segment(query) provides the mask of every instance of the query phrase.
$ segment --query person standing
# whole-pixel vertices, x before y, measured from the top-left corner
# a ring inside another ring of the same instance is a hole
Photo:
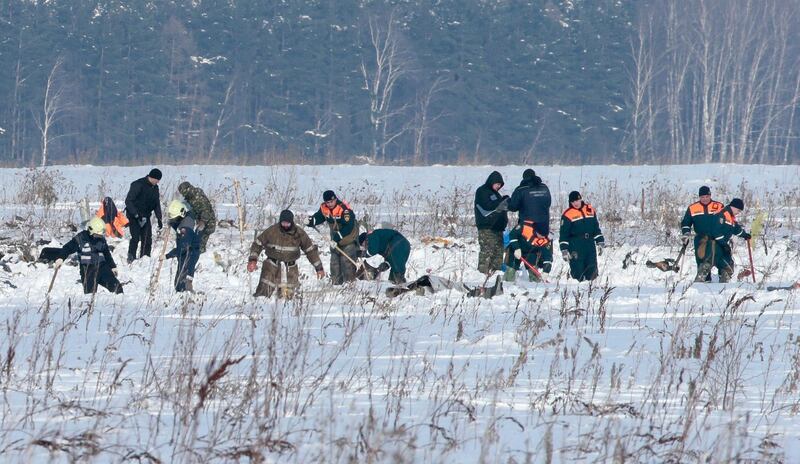
[[[204,253],[210,236],[216,229],[217,220],[213,206],[204,191],[200,188],[194,186],[186,180],[178,186],[178,192],[182,195],[189,206],[196,221],[196,230],[200,237],[200,254]]]
[[[358,257],[358,247],[356,243],[359,227],[355,214],[347,203],[339,200],[333,191],[328,190],[323,193],[323,202],[317,212],[309,217],[306,227],[313,227],[322,223],[327,223],[330,231],[330,272],[333,285],[338,285],[356,280],[357,270],[355,263]]]
[[[536,232],[541,235],[546,237],[549,235],[550,213],[550,209],[552,201],[549,189],[536,174],[534,170],[529,168],[524,171],[522,181],[512,194],[509,203],[509,211],[518,212],[518,224],[523,225],[527,220],[534,224]]]
[[[282,268],[286,268],[286,283],[277,296],[291,299],[299,285],[299,270],[296,262],[302,251],[314,268],[319,279],[325,276],[318,250],[304,230],[297,227],[294,222],[294,214],[289,210],[283,210],[279,216],[279,222],[269,227],[258,236],[251,245],[247,268],[248,273],[256,270],[258,265],[258,258],[263,250],[267,258],[263,261],[260,279],[254,295],[258,297],[270,297],[276,288],[281,287],[281,280]]]
[[[709,186],[702,186],[699,190],[699,199],[688,207],[681,222],[681,238],[683,243],[687,244],[691,238],[691,232],[693,227],[695,232],[694,241],[695,258],[697,266],[696,282],[710,282],[710,272],[713,265],[711,256],[714,245],[712,234],[719,220],[716,216],[724,207],[723,203],[712,200],[711,192]]]
[[[584,202],[580,193],[573,190],[569,195],[570,206],[562,213],[559,237],[559,243],[563,259],[569,263],[571,276],[579,281],[592,280],[598,276],[597,256],[602,255],[604,244],[604,238],[601,232],[595,209],[588,203]]]
[[[152,234],[151,215],[155,213],[159,231],[163,226],[158,184],[162,177],[162,173],[159,169],[155,168],[150,171],[148,175],[131,183],[130,188],[125,200],[126,214],[130,222],[129,227],[131,234],[128,251],[127,260],[129,264],[137,258],[137,250],[141,242],[140,256],[150,256],[152,244]]]
[[[177,258],[177,271],[175,275],[174,286],[176,292],[194,291],[193,282],[196,265],[199,258],[200,239],[195,230],[195,220],[191,213],[188,205],[180,200],[173,200],[168,207],[167,213],[169,226],[176,232],[176,247],[165,255],[165,259]]]
[[[493,171],[487,178],[484,184],[476,190],[474,204],[475,223],[478,230],[479,255],[478,262],[478,270],[487,275],[501,269],[503,258],[503,233],[508,223],[508,208],[509,196],[498,193],[505,183],[500,172]]]
[[[388,229],[376,229],[368,233],[361,233],[358,238],[359,244],[363,251],[366,257],[377,255],[381,255],[386,261],[380,264],[377,269],[379,273],[390,269],[389,279],[392,283],[401,284],[406,282],[405,276],[406,264],[410,255],[410,243],[403,235],[395,230],[386,228]]]
[[[734,272],[734,263],[730,241],[733,236],[738,236],[747,241],[751,240],[751,235],[743,229],[741,225],[736,221],[736,216],[743,211],[744,207],[743,200],[734,197],[728,205],[715,215],[716,222],[712,231],[713,237],[713,249],[711,253],[711,260],[705,261],[704,264],[712,263],[718,270],[720,283],[725,283],[729,282]],[[706,268],[710,272],[711,268]]]

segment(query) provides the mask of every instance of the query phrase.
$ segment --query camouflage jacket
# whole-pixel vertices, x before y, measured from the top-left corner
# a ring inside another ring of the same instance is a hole
[[[187,182],[183,182],[179,187],[179,191],[190,206],[196,220],[205,222],[207,224],[216,224],[216,216],[212,204],[202,189]]]
[[[288,231],[283,230],[279,224],[274,224],[257,236],[250,248],[249,261],[257,261],[260,254],[263,250],[267,257],[274,260],[286,262],[295,262],[303,251],[314,268],[318,271],[323,269],[318,250],[305,231],[295,225]]]

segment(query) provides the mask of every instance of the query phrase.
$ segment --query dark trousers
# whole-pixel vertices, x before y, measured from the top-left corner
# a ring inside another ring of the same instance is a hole
[[[572,257],[569,263],[571,276],[579,281],[594,280],[598,275],[597,259],[595,243],[592,239],[572,239],[569,243],[569,251]]]
[[[152,241],[152,225],[149,217],[144,226],[140,227],[137,219],[133,218],[129,218],[130,221],[129,226],[131,237],[128,250],[128,260],[133,260],[139,257],[151,255]],[[137,257],[137,249],[141,241],[141,252]]]
[[[175,277],[174,285],[177,292],[181,292],[186,291],[186,282],[192,280],[194,275],[197,262],[200,254],[199,250],[191,250],[185,253],[179,254],[177,263],[178,267]]]
[[[117,294],[123,293],[122,285],[113,273],[110,266],[104,262],[98,265],[84,265],[80,266],[80,274],[84,293],[87,294],[95,293],[98,285],[102,286],[111,292]]]
[[[410,255],[410,243],[403,237],[398,237],[390,241],[389,245],[387,248],[388,252],[386,258],[386,260],[390,266],[389,280],[392,282],[397,284],[406,282],[405,275],[406,269],[406,265]]]

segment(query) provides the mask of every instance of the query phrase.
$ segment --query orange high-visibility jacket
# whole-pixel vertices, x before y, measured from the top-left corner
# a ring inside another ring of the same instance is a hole
[[[124,236],[124,228],[128,225],[129,221],[119,210],[111,223],[105,223],[106,231],[106,236],[111,237],[118,237],[120,238]],[[96,214],[97,217],[104,218],[104,207],[102,203],[101,203],[100,207]]]

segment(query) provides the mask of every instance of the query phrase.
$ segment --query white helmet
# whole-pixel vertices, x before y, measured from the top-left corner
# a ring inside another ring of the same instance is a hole
[[[190,208],[187,204],[180,200],[173,200],[168,206],[167,212],[167,216],[170,220],[182,217],[184,217],[190,209]]]
[[[87,229],[91,234],[96,235],[103,235],[105,232],[105,224],[103,220],[99,217],[94,217],[88,222]]]

